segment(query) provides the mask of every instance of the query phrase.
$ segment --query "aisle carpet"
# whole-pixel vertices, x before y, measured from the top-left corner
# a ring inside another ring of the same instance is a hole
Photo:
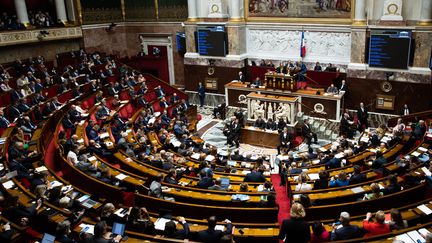
[[[280,177],[277,173],[272,175],[271,176],[271,180],[273,185],[276,192],[276,201],[279,206],[279,208],[278,221],[281,225],[283,220],[289,218],[290,202],[286,192],[286,186],[280,186]]]

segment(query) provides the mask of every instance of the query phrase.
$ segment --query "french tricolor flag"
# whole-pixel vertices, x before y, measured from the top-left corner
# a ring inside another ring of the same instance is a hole
[[[304,31],[302,31],[301,40],[300,51],[300,55],[303,59],[305,57],[306,53],[306,48],[305,44]]]

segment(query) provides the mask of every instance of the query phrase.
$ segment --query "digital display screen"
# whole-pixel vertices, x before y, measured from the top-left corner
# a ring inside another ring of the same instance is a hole
[[[200,55],[211,56],[225,56],[227,53],[227,40],[226,36],[225,27],[220,25],[216,26],[199,26],[197,30],[197,37],[196,35],[197,41],[198,52]]]
[[[372,67],[386,68],[401,69],[407,69],[410,55],[411,35],[411,31],[399,30],[373,30],[371,34],[370,40],[369,51],[369,66]]]
[[[176,35],[177,51],[178,52],[182,53],[186,53],[186,36],[185,32],[177,32]]]

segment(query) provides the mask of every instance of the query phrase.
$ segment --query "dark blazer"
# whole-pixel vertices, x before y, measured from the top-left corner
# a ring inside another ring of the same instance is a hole
[[[246,81],[246,78],[244,74],[240,76],[239,77],[239,81],[243,83]]]
[[[357,111],[357,115],[359,120],[361,124],[366,124],[368,117],[368,112],[365,107],[364,109],[363,107],[363,112],[360,107]]]
[[[262,119],[257,119],[254,123],[254,125],[252,126],[260,128],[265,128],[266,124],[264,120]]]
[[[290,133],[287,133],[285,137],[283,131],[279,136],[281,146],[283,142],[285,146],[286,145],[289,144],[287,143],[291,141],[291,137]]]
[[[262,173],[257,171],[252,171],[246,175],[244,179],[244,182],[265,182],[266,180],[266,179]]]
[[[305,221],[297,219],[287,219],[283,221],[278,238],[282,240],[285,239],[285,243],[291,242],[300,243],[305,242],[309,242],[310,240],[310,228],[309,224]]]
[[[198,240],[202,242],[209,243],[218,243],[223,236],[231,233],[232,231],[232,227],[233,227],[231,223],[228,223],[226,226],[226,230],[224,231],[216,230],[212,229],[208,229],[201,231],[198,232]]]
[[[362,173],[358,173],[360,174],[354,174],[350,177],[349,182],[350,185],[352,185],[360,183],[365,181],[366,179],[366,175]]]
[[[355,225],[348,225],[335,230],[335,232],[331,234],[331,239],[332,241],[341,240],[346,240],[351,239],[358,238],[362,237],[364,233],[362,229],[359,227]]]
[[[0,128],[7,128],[10,124],[9,120],[7,120],[7,118],[3,116],[1,116],[0,119]]]

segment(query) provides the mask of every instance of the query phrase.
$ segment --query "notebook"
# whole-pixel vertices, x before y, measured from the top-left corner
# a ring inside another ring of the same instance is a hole
[[[228,190],[230,183],[230,179],[227,177],[222,177],[220,178],[221,186],[221,187],[227,190]]]

